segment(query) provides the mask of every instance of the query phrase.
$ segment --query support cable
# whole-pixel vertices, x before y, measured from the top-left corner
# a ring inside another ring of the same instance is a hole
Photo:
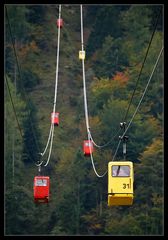
[[[121,141],[131,124],[141,104],[146,92],[151,80],[153,75],[158,63],[161,56],[162,52],[164,48],[163,45],[162,47],[159,54],[155,64],[153,68],[152,72],[147,83],[143,93],[138,104],[136,109],[129,123],[124,132],[119,141],[114,155],[112,160],[113,162],[118,151]]]
[[[90,136],[90,137],[94,145],[98,148],[103,148],[108,146],[112,144],[113,141],[119,133],[121,129],[119,129],[116,134],[112,137],[112,139],[103,145],[100,145],[96,144],[92,137],[91,133]]]
[[[16,111],[13,100],[12,99],[12,95],[11,94],[9,85],[8,80],[5,74],[5,78],[7,86],[7,87],[9,94],[9,95],[12,105],[14,113],[17,123],[20,134],[23,139],[24,139],[23,136],[23,134],[20,126],[16,112]]]
[[[13,188],[14,190],[15,176],[15,130],[13,127],[13,137],[12,152],[12,169],[13,171],[12,170],[13,182]],[[14,75],[15,89],[15,98],[16,96],[16,63],[14,66]]]
[[[21,129],[21,127],[19,123],[18,117],[17,116],[16,111],[12,97],[9,85],[8,80],[5,74],[5,79],[7,87],[9,94],[9,95],[11,102],[13,110],[17,123],[20,134],[20,135],[24,142],[24,135]],[[32,157],[33,160],[32,154],[30,152],[27,148],[25,148],[27,153]]]
[[[89,141],[92,138],[91,135],[89,124],[88,113],[87,101],[86,90],[85,75],[85,71],[84,58],[82,58],[82,62],[83,78],[83,86],[84,102],[85,118],[86,122],[86,126],[88,138]],[[83,36],[83,18],[82,9],[82,5],[80,5],[81,19],[81,41],[82,51],[84,51]],[[91,146],[89,146],[91,155],[90,155],[93,168],[94,171],[97,177],[102,177],[108,172],[106,171],[103,175],[99,175],[96,170],[94,163],[93,157],[92,155]]]
[[[146,60],[149,50],[151,44],[155,33],[159,18],[161,13],[161,9],[160,9],[158,14],[156,20],[153,32],[151,36],[147,50],[145,56],[144,60],[142,64],[141,69],[138,76],[134,90],[129,103],[126,114],[125,114],[123,122],[125,122],[129,111],[130,107],[131,104],[136,90],[140,79],[141,73],[142,75],[142,70],[146,61]],[[98,148],[103,148],[107,146],[111,145],[111,144],[116,136],[117,136],[121,129],[118,130],[118,131],[112,139],[108,142],[103,145],[99,145],[94,142],[96,141],[94,141],[92,136],[90,132],[90,135],[91,139],[94,145]]]
[[[151,39],[150,39],[148,47],[146,52],[145,57],[140,70],[136,83],[136,84],[131,97],[127,110],[123,120],[123,122],[125,122],[129,111],[130,107],[131,104],[136,90],[140,79],[140,77],[142,73],[143,68],[146,61],[149,50],[154,36],[158,22],[161,12],[161,9],[160,9],[158,14],[156,20],[153,32],[152,31]]]
[[[56,66],[56,70],[55,87],[55,92],[54,97],[53,112],[55,113],[57,97],[58,80],[58,76],[59,60],[59,56],[60,40],[60,24],[58,27],[58,36],[57,45],[58,43],[57,49],[57,53]],[[41,155],[43,156],[44,155],[46,150],[48,146],[49,140],[50,142],[50,147],[48,156],[46,164],[43,166],[47,166],[50,160],[52,148],[53,143],[54,131],[54,125],[55,124],[51,123],[50,131],[48,141],[46,147],[44,151]],[[59,20],[61,17],[61,5],[59,5]],[[41,165],[43,161],[41,163],[37,165],[37,166]]]
[[[131,124],[140,106],[144,97],[150,82],[155,70],[160,58],[164,48],[162,45],[162,47],[159,54],[153,69],[150,77],[148,81],[144,91],[142,95],[138,105],[129,123],[127,127],[122,136],[123,137],[127,131]]]
[[[92,165],[94,171],[97,177],[103,177],[107,174],[107,170],[101,175],[98,174],[95,167],[94,162],[94,161],[91,148],[90,144],[89,143],[90,154]],[[89,141],[89,138],[88,139]]]
[[[49,142],[51,138],[52,131],[53,131],[52,125],[51,123],[50,130],[48,140],[45,148],[43,152],[44,153],[40,153],[41,156],[45,156],[44,155],[48,147]]]
[[[89,124],[88,113],[87,98],[86,91],[85,74],[85,70],[84,59],[82,59],[83,78],[83,85],[84,101],[85,117],[86,123],[86,127],[88,136],[88,140],[90,140],[91,139],[94,145],[99,148],[102,148],[111,144],[114,139],[118,134],[120,130],[119,128],[119,130],[111,140],[105,144],[101,145],[96,144],[92,137]],[[82,51],[84,51],[83,33],[83,18],[82,5],[80,5],[81,15],[81,43]]]
[[[149,42],[149,43],[145,56],[144,60],[141,67],[135,87],[130,100],[126,113],[124,117],[123,122],[125,122],[129,111],[130,107],[131,104],[136,90],[139,82],[140,77],[142,73],[143,68],[146,61],[149,50],[150,47],[155,33],[159,18],[161,13],[161,9],[160,9],[158,14],[156,20],[153,32],[152,33],[151,38]],[[112,160],[113,162],[116,155],[121,142],[121,139],[120,139],[117,146],[114,156],[113,155],[113,160]],[[122,137],[123,137],[126,132],[128,129],[131,123],[131,120],[129,125],[128,123],[128,126]]]
[[[85,114],[86,126],[88,137],[89,140],[90,131],[89,129],[90,129],[89,125],[88,114],[87,99],[86,92],[85,74],[85,70],[84,59],[82,59],[82,63],[83,77],[83,85],[84,101],[84,106]],[[83,16],[82,9],[82,5],[80,5],[81,13],[81,41],[82,51],[84,51],[83,35]]]
[[[19,66],[18,58],[16,52],[14,41],[12,32],[10,23],[8,14],[7,9],[7,8],[5,5],[7,19],[9,27],[10,37],[11,35],[12,46],[13,48],[16,61],[19,75],[20,79],[21,84],[22,83],[22,79],[20,65]],[[30,115],[30,113],[28,110],[30,123],[32,130],[33,135],[35,142],[35,143],[37,147],[38,151],[40,151],[40,150],[36,136],[34,132],[34,130],[32,122]],[[22,87],[24,91],[25,100],[27,101],[27,105],[29,106],[31,105],[29,105],[30,101],[28,97],[25,93],[25,90],[22,84]]]

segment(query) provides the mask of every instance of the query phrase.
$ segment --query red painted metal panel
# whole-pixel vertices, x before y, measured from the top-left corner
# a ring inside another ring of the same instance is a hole
[[[93,144],[91,140],[84,140],[83,145],[83,152],[85,156],[90,156],[91,152],[92,154],[94,150],[93,148]]]
[[[57,19],[57,27],[58,27],[62,28],[63,26],[63,19],[59,18],[61,19]]]
[[[51,123],[55,123],[53,124],[57,126],[59,125],[59,113],[57,112],[53,113],[55,112],[51,113]]]
[[[47,176],[35,176],[34,179],[34,201],[38,203],[40,202],[47,203],[49,202],[49,198],[50,184],[50,178]]]

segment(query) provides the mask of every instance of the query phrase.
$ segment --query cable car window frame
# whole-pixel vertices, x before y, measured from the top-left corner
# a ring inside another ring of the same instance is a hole
[[[130,177],[131,175],[131,170],[129,165],[112,165],[111,168],[112,177]],[[120,175],[121,173],[121,169],[125,174],[126,175]],[[123,169],[123,167],[127,167],[127,169]],[[129,169],[129,172],[127,172],[129,173],[125,172],[125,170],[128,171]],[[117,168],[117,169],[113,169],[113,167]],[[118,169],[119,170],[118,175],[117,173]]]
[[[36,179],[35,184],[35,186],[47,186],[48,184],[47,183],[47,179]]]

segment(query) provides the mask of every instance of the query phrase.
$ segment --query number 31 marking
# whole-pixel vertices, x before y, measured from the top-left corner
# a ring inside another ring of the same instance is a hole
[[[123,189],[130,188],[130,184],[128,183],[129,184],[123,183]]]

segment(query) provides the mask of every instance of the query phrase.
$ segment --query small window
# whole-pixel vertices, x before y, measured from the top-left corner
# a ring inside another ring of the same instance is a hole
[[[38,186],[47,186],[47,180],[45,179],[36,179],[36,181],[35,185]]]
[[[116,166],[112,166],[112,176],[115,177],[122,177],[120,176],[125,177],[129,177],[130,175],[130,166],[116,165],[118,166],[114,165]]]
[[[87,146],[91,146],[92,148],[92,142],[86,142],[85,145]]]

